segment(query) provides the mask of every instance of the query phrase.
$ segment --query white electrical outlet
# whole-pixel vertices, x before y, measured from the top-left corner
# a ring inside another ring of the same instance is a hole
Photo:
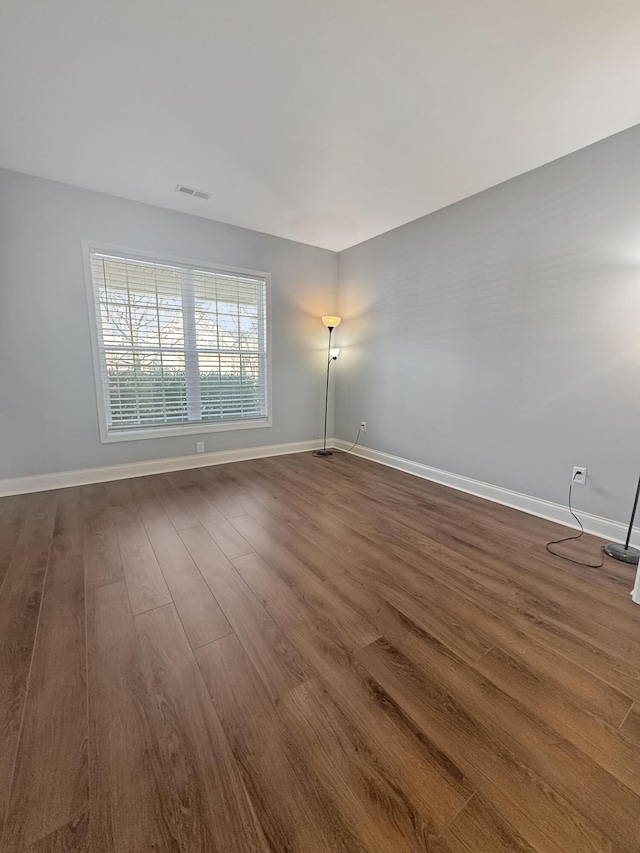
[[[360,428],[361,432],[366,432],[367,428],[367,426],[366,421],[362,421],[360,425]]]
[[[204,441],[198,441],[196,444],[196,449],[197,453],[204,453],[205,451],[205,445]]]
[[[582,485],[586,483],[587,473],[587,468],[585,467],[575,466],[573,469],[572,484]]]

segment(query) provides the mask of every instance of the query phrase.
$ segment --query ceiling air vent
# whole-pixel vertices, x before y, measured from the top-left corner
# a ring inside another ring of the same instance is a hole
[[[177,192],[205,200],[207,200],[211,197],[211,193],[206,192],[201,190],[197,190],[183,185],[178,184],[175,189]]]

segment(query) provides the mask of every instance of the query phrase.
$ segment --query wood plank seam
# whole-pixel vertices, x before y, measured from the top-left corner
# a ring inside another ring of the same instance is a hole
[[[22,735],[26,709],[26,697],[28,694],[32,671],[35,648],[35,639],[38,635],[40,624],[44,594],[51,556],[51,541],[50,539],[42,587],[43,592],[40,598],[38,613],[34,635],[34,642],[31,650],[29,667],[24,692],[24,699],[22,705],[21,716],[10,778],[9,790],[5,807],[1,816],[3,832],[0,836],[1,840],[4,836],[4,832],[6,828],[6,822],[10,805],[10,797],[14,782],[14,776],[17,762],[19,745]]]
[[[478,663],[495,648],[495,646],[491,646],[491,647],[487,649],[478,656],[473,662],[474,665]]]
[[[478,789],[474,789],[469,796],[450,820],[442,828],[438,836],[440,838],[450,829],[455,822],[478,794]]]
[[[621,730],[632,712],[636,703],[634,702],[633,701],[623,718],[618,728]]]

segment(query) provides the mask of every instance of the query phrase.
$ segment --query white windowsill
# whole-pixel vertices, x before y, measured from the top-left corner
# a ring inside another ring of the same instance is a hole
[[[217,432],[268,427],[272,426],[271,417],[252,420],[226,421],[221,423],[199,423],[191,425],[182,424],[168,427],[156,427],[107,432],[101,431],[101,443],[106,443],[148,439],[174,436],[195,435]]]

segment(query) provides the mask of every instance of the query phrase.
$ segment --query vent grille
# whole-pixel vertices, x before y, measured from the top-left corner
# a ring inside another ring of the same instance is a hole
[[[211,197],[211,193],[205,192],[207,191],[198,190],[182,185],[178,184],[175,188],[176,192],[182,193],[187,195],[205,200],[207,200]]]

